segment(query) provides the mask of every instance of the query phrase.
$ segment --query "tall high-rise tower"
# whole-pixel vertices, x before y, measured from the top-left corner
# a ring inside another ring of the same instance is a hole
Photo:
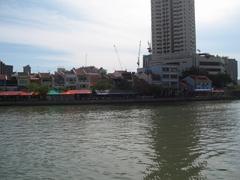
[[[187,63],[194,59],[193,58],[196,52],[196,41],[195,18],[195,5],[194,0],[151,0],[152,18],[152,58],[151,65],[156,65],[165,63],[169,63],[180,62],[184,61]]]

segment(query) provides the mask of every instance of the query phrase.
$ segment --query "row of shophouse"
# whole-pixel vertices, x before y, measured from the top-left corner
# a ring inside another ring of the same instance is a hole
[[[98,80],[102,78],[102,73],[103,69],[97,69],[96,67],[90,66],[92,67],[88,67],[74,68],[70,70],[66,70],[61,68],[57,70],[54,74],[48,73],[31,73],[31,71],[26,72],[18,72],[11,74],[13,75],[1,74],[0,77],[0,89],[5,90],[18,90],[25,89],[32,83],[47,86],[51,88],[57,88],[80,89],[88,89],[95,85],[96,84]]]
[[[195,91],[193,90],[209,91],[213,89],[211,80],[205,76],[191,76],[181,79],[183,70],[178,64],[164,64],[150,67],[148,61],[151,61],[151,55],[143,57],[143,68],[139,68],[136,73],[124,71],[118,71],[108,74],[106,72],[103,68],[97,68],[93,66],[76,68],[69,70],[62,68],[57,69],[56,73],[31,73],[31,67],[28,65],[23,68],[23,72],[19,72],[11,73],[9,69],[10,65],[6,65],[0,61],[2,69],[0,73],[0,90],[5,90],[9,91],[14,90],[23,90],[33,83],[47,86],[50,88],[79,90],[82,89],[90,89],[95,86],[100,79],[109,79],[115,85],[121,86],[122,79],[130,84],[134,84],[134,78],[142,79],[150,85],[157,85],[165,88],[180,89]],[[234,59],[230,59],[226,57],[221,57],[203,53],[201,54],[197,54],[196,58],[193,64],[200,69],[208,72],[208,74],[213,75],[220,73],[228,74],[231,77],[232,81],[236,83],[238,74],[237,61]]]
[[[123,78],[127,81],[132,82],[132,73],[125,71],[116,71],[113,73],[107,74],[103,68],[97,68],[93,66],[84,67],[78,68],[74,68],[70,70],[67,70],[63,68],[58,68],[57,71],[52,74],[50,73],[31,73],[31,67],[28,65],[23,68],[23,72],[15,72],[10,75],[4,74],[0,74],[0,90],[5,91],[10,91],[23,90],[28,88],[30,84],[37,84],[47,86],[51,89],[51,88],[60,89],[71,89],[75,90],[86,89],[90,89],[95,86],[96,86],[97,82],[103,79],[110,79],[114,84],[118,84]]]

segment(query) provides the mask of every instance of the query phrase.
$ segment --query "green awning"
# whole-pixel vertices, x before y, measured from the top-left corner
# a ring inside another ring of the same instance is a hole
[[[56,90],[50,90],[48,93],[48,95],[52,96],[57,95],[61,95],[59,94],[61,93]]]

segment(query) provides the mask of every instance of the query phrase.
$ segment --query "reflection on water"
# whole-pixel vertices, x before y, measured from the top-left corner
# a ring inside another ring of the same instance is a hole
[[[198,114],[190,105],[182,107],[182,106],[174,108],[170,107],[164,108],[164,112],[156,108],[151,118],[152,120],[152,125],[151,131],[153,142],[152,146],[155,151],[153,158],[153,164],[147,169],[148,173],[145,179],[188,179],[203,178],[201,172],[206,166],[206,161],[200,159],[201,152],[201,148],[199,144],[200,132],[200,128],[198,124]]]
[[[12,107],[0,109],[0,179],[94,179],[98,180],[127,179],[163,180],[208,179],[240,179],[238,159],[240,159],[240,102],[235,102],[210,102],[195,103],[136,106],[67,106],[45,107]]]

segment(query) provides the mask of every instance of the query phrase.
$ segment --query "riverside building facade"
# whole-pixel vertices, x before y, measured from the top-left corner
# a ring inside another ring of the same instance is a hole
[[[196,49],[196,41],[195,18],[195,5],[194,0],[151,0],[152,24],[152,58],[150,62],[149,61],[149,66],[154,66],[162,64],[171,64],[180,65],[180,69],[187,68],[193,66],[195,61]]]

